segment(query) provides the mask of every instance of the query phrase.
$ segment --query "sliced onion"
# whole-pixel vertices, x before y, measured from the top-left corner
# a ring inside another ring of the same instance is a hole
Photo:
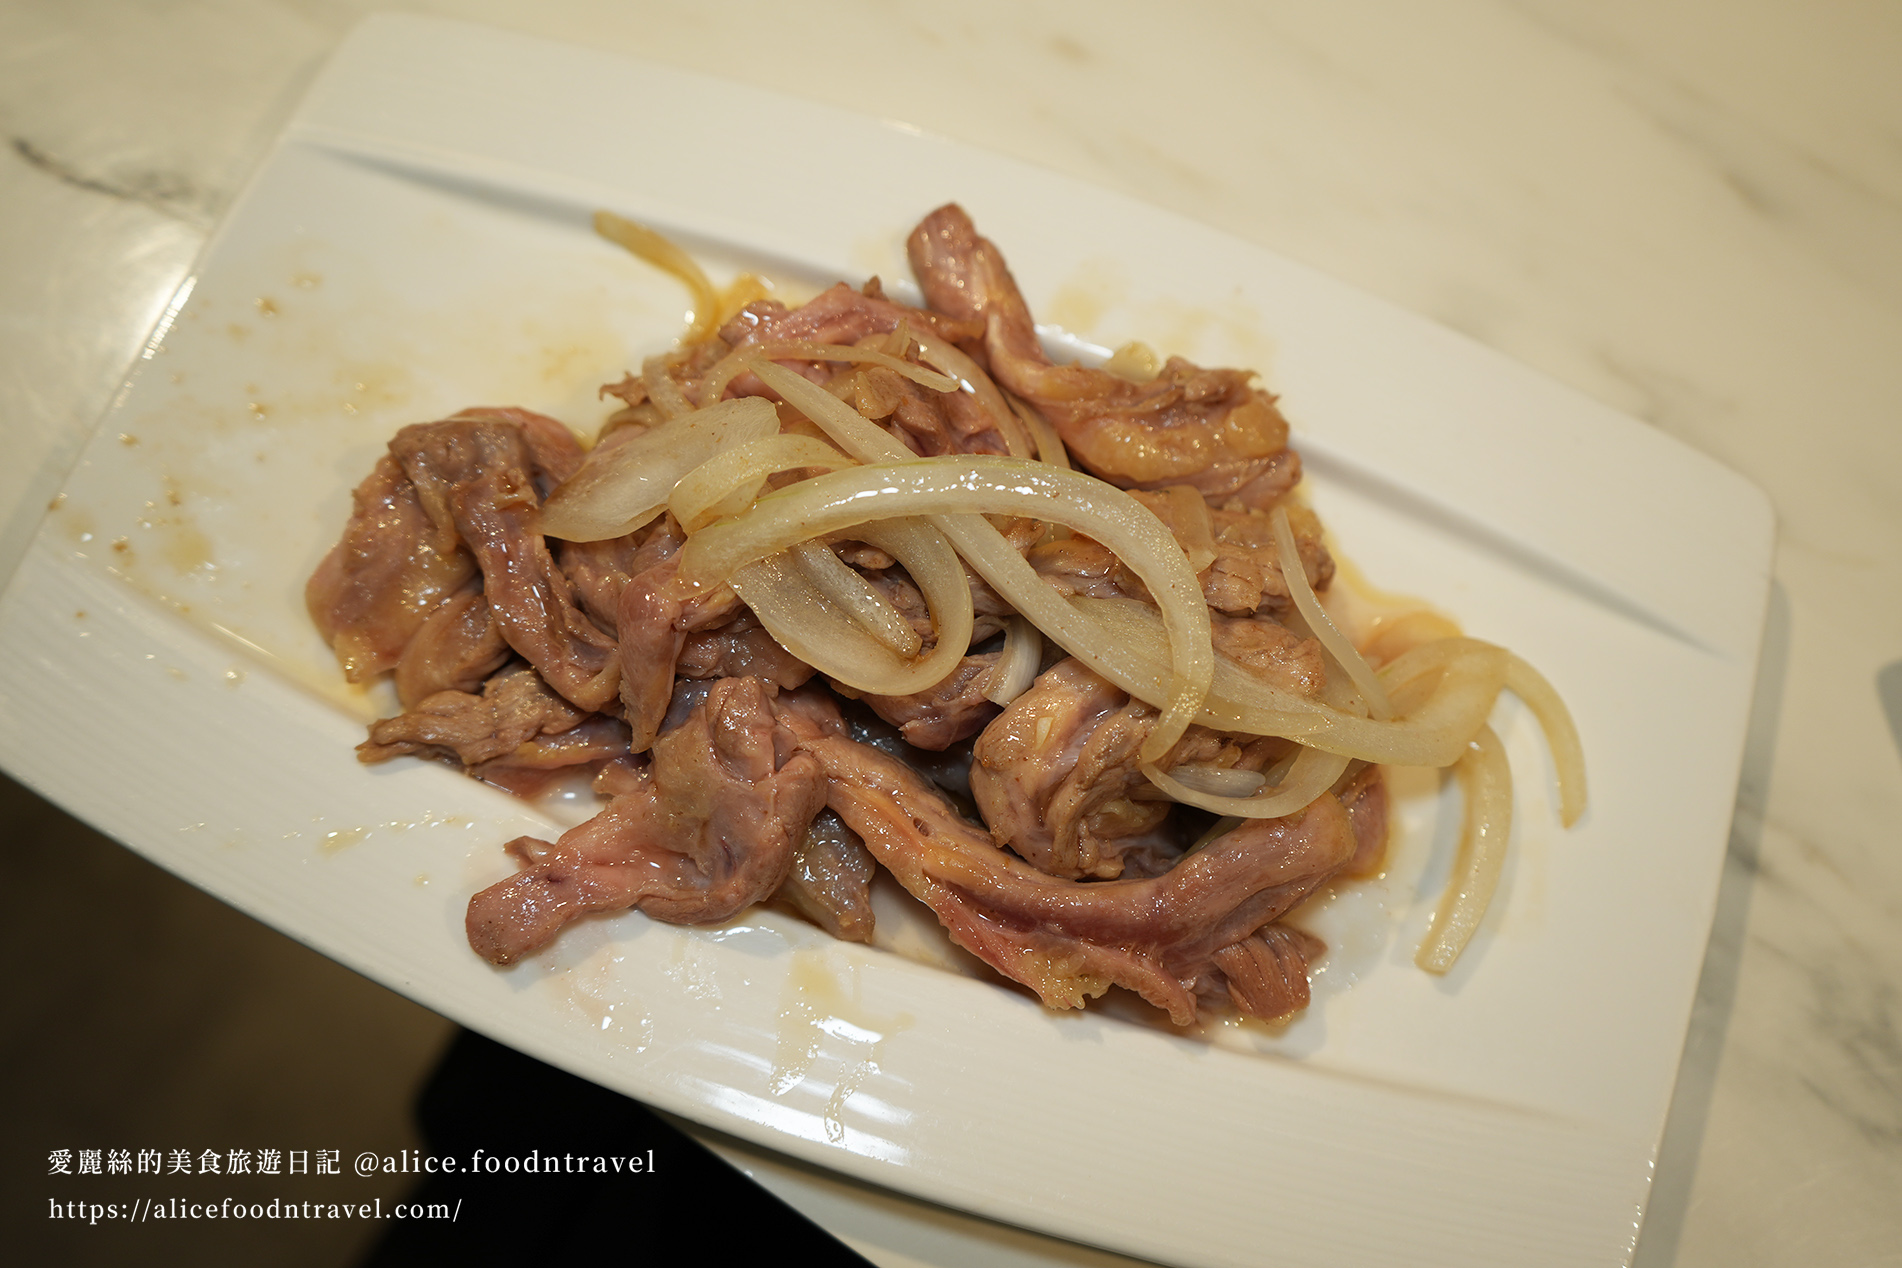
[[[668,422],[609,449],[595,451],[576,474],[553,491],[542,509],[541,530],[548,536],[579,542],[610,539],[632,532],[659,514],[681,477],[719,451],[775,434],[780,424],[773,405],[761,398],[723,402]]]
[[[1581,741],[1569,711],[1560,696],[1547,680],[1527,662],[1509,652],[1506,673],[1506,687],[1520,697],[1540,723],[1555,763],[1560,799],[1561,823],[1568,828],[1576,823],[1585,809],[1587,798],[1586,774]]]
[[[1213,562],[1218,553],[1214,544],[1212,519],[1207,502],[1197,490],[1187,485],[1172,485],[1160,491],[1170,506],[1170,521],[1181,543],[1191,571],[1199,574]]]
[[[780,552],[736,570],[728,582],[772,636],[787,650],[822,673],[864,694],[907,695],[931,688],[950,674],[967,651],[974,622],[968,581],[947,540],[928,525],[907,519],[862,526],[855,535],[900,560],[926,599],[939,640],[932,651],[912,661],[898,655],[834,604],[786,554]]]
[[[696,261],[670,240],[648,227],[601,209],[594,214],[593,226],[597,234],[677,277],[693,292],[695,314],[682,342],[693,343],[705,339],[717,329],[720,305],[716,291]]]
[[[1482,727],[1455,768],[1465,800],[1462,838],[1450,883],[1430,929],[1416,956],[1416,963],[1426,971],[1444,974],[1452,967],[1482,920],[1496,890],[1505,859],[1512,818],[1511,778],[1503,747],[1491,727]]]
[[[799,468],[834,470],[855,464],[853,460],[812,436],[781,434],[754,440],[712,456],[680,478],[669,497],[668,507],[685,530],[690,533],[719,518],[740,513],[756,498],[768,475]]]
[[[1333,787],[1347,768],[1349,758],[1304,747],[1275,788],[1241,795],[1226,793],[1211,785],[1210,772],[1182,766],[1169,773],[1149,763],[1141,767],[1144,776],[1173,799],[1217,814],[1247,818],[1277,818],[1299,812]],[[1233,776],[1249,772],[1222,772]]]
[[[1506,651],[1476,640],[1460,639],[1419,647],[1387,668],[1411,680],[1431,672],[1440,675],[1419,706],[1397,720],[1381,721],[1360,717],[1264,682],[1225,657],[1216,657],[1212,688],[1195,720],[1216,730],[1291,738],[1339,756],[1392,765],[1447,766],[1458,760],[1471,737],[1485,721],[1504,683]],[[1168,656],[1159,615],[1149,605],[1133,600],[1074,598],[1067,601],[1094,629],[1099,650],[1089,657],[1078,654],[1091,668],[1131,694],[1152,704],[1161,698]]]
[[[1006,400],[1025,427],[1035,446],[1038,458],[1044,462],[1067,469],[1072,469],[1067,450],[1054,428],[1036,409],[1014,395],[1006,394]]]
[[[832,549],[817,541],[805,541],[791,547],[789,554],[814,585],[863,629],[899,655],[908,658],[916,656],[922,645],[921,637],[884,595],[871,586],[862,576],[840,560]]]
[[[1006,622],[1005,643],[998,661],[990,672],[988,683],[983,694],[994,703],[1005,707],[1030,688],[1038,674],[1042,650],[1042,640],[1035,626],[1020,616],[1012,616]]]
[[[1326,613],[1308,582],[1285,507],[1276,505],[1269,518],[1285,583],[1291,597],[1317,639],[1349,676],[1361,693],[1374,719],[1384,720],[1393,717],[1393,709],[1373,670]]]
[[[733,380],[752,368],[755,361],[820,360],[873,364],[889,369],[931,390],[945,392],[958,390],[959,384],[956,379],[877,349],[852,345],[832,345],[805,341],[744,346],[733,351],[716,363],[701,382],[699,392],[704,400],[718,400]]]
[[[679,385],[668,372],[674,358],[662,355],[645,358],[642,379],[646,387],[648,398],[666,420],[676,419],[692,411],[696,407],[687,400]]]
[[[1246,769],[1229,768],[1202,764],[1182,764],[1164,773],[1165,777],[1199,793],[1226,798],[1249,798],[1266,786],[1268,778],[1262,772]]]
[[[971,358],[953,345],[927,332],[914,330],[910,336],[919,346],[921,356],[929,363],[961,383],[963,390],[971,391],[991,416],[1012,457],[1028,459],[1032,456],[1032,447],[1016,415],[1005,402],[1002,394],[989,377]]]
[[[1163,606],[1161,621],[1166,643],[1165,693],[1151,700],[1163,713],[1142,749],[1143,760],[1157,760],[1181,737],[1206,696],[1214,661],[1207,605],[1175,539],[1154,515],[1122,491],[1086,475],[1007,458],[963,457],[920,459],[835,397],[786,369],[761,362],[756,371],[771,386],[855,457],[894,473],[943,463],[988,464],[993,477],[1012,472],[1009,482],[979,498],[950,491],[941,505],[953,512],[928,516],[991,587],[1046,635],[1100,673],[1105,644],[1096,625],[1063,600],[977,510],[1027,515],[1079,529],[1117,553]],[[760,503],[792,495],[818,481],[835,481],[848,474],[841,472],[794,486]],[[871,518],[872,512],[862,504],[847,513]],[[778,514],[789,514],[792,505],[782,503]],[[878,490],[865,489],[862,503]],[[683,572],[691,556],[682,555]]]

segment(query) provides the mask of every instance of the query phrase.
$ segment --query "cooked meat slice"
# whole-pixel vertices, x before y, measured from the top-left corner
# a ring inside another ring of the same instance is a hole
[[[694,631],[685,637],[675,667],[676,674],[689,679],[753,676],[784,689],[796,689],[811,679],[815,670],[781,646],[747,610],[743,609],[717,628]]]
[[[1266,616],[1239,619],[1214,614],[1211,620],[1213,649],[1262,681],[1300,695],[1317,696],[1326,683],[1325,659],[1318,640],[1301,637]]]
[[[1349,774],[1335,794],[1346,808],[1355,833],[1357,845],[1354,857],[1344,869],[1348,875],[1363,876],[1377,872],[1385,860],[1390,828],[1390,802],[1381,766],[1370,765]]]
[[[1267,1020],[1279,1020],[1306,1008],[1310,1002],[1309,964],[1326,952],[1325,942],[1302,931],[1277,922],[1268,924],[1245,939],[1215,951],[1212,958],[1228,997],[1239,1011]]]
[[[573,476],[583,463],[585,455],[572,431],[565,425],[550,417],[516,407],[476,407],[461,410],[453,417],[459,420],[496,421],[517,425],[529,449],[538,492],[543,499],[558,485]]]
[[[509,964],[549,942],[564,924],[582,914],[635,908],[669,923],[715,924],[777,891],[789,873],[796,847],[824,802],[824,776],[815,758],[798,750],[796,737],[775,715],[767,687],[752,678],[715,680],[704,701],[677,727],[655,740],[650,761],[633,774],[614,777],[624,790],[597,816],[552,843],[520,837],[508,848],[527,864],[523,871],[474,895],[467,910],[466,929],[472,948],[495,964]]]
[[[403,652],[431,612],[476,574],[475,561],[461,547],[452,523],[434,520],[427,512],[414,486],[396,459],[385,453],[353,494],[353,512],[337,545],[329,551],[306,585],[306,603],[314,622],[338,656],[348,681],[361,684],[397,666]]]
[[[952,203],[933,212],[914,231],[907,243],[911,262],[930,307],[961,319],[982,319],[986,322],[985,345],[993,377],[1043,413],[1084,467],[1127,487],[1188,483],[1213,500],[1231,496],[1261,475],[1286,448],[1287,425],[1268,394],[1250,386],[1252,375],[1243,371],[1200,368],[1181,358],[1171,358],[1154,381],[1138,384],[1106,371],[1075,365],[1053,366],[1041,346],[1028,308],[997,247],[978,234],[963,210]]]
[[[776,896],[837,939],[870,943],[874,928],[874,915],[870,899],[870,885],[877,866],[859,838],[834,813],[826,809],[815,817],[794,852],[792,866]]]
[[[938,752],[983,730],[1000,709],[984,695],[1001,652],[964,656],[948,676],[936,685],[920,692],[902,696],[864,695],[862,701],[883,719],[899,728],[906,742],[917,748]]]
[[[972,795],[997,844],[1009,847],[1044,872],[1072,878],[1121,875],[1120,838],[1139,836],[1157,827],[1167,812],[1166,804],[1133,802],[1128,795],[1137,784],[1148,785],[1136,767],[1137,753],[1155,718],[1154,711],[1130,707],[1130,697],[1076,660],[1068,658],[1043,674],[987,727],[973,748]]]
[[[530,666],[519,665],[489,679],[479,696],[463,691],[443,691],[427,697],[408,712],[371,724],[368,740],[357,748],[360,761],[375,763],[406,755],[451,757],[470,768],[505,757],[532,740],[573,730],[591,715],[556,695]]]
[[[1296,817],[1248,822],[1184,858],[1163,877],[1081,883],[1047,875],[995,847],[985,832],[966,821],[913,770],[869,747],[825,735],[803,741],[804,749],[819,759],[827,777],[827,802],[909,892],[931,907],[956,941],[1007,976],[1034,989],[1048,1007],[1078,1007],[1114,983],[1132,989],[1185,1026],[1197,1018],[1197,983],[1216,971],[1214,953],[1248,937],[1290,908],[1347,862],[1355,850],[1353,832],[1339,801],[1325,795]]]
[[[727,586],[702,587],[679,580],[676,561],[672,556],[630,579],[622,589],[617,618],[622,699],[636,752],[645,751],[655,740],[673,694],[674,674],[689,632],[725,624],[742,609],[738,598]]]
[[[1213,609],[1232,616],[1249,615],[1265,606],[1272,612],[1285,613],[1293,607],[1267,513],[1256,509],[1219,507],[1211,509],[1216,559],[1201,575],[1205,597]],[[1323,542],[1320,524],[1311,511],[1295,503],[1287,507],[1299,557],[1310,586],[1318,593],[1326,592],[1336,567]]]
[[[988,411],[971,395],[963,392],[944,394],[926,388],[886,367],[873,365],[847,368],[836,373],[826,386],[830,392],[844,400],[870,421],[882,422],[893,436],[922,457],[955,453],[1006,454],[1009,449]]]
[[[1091,598],[1122,598],[1132,596],[1118,585],[1126,573],[1120,561],[1109,548],[1085,536],[1073,535],[1043,542],[1031,549],[1026,558],[1039,575],[1066,597],[1078,595]],[[1138,583],[1137,593],[1146,593]]]
[[[869,335],[889,333],[902,321],[953,342],[975,339],[983,333],[982,322],[959,319],[942,310],[935,312],[913,308],[884,298],[882,293],[868,293],[840,282],[795,310],[774,301],[755,301],[721,329],[721,338],[734,348],[771,343],[801,342],[852,345]]]
[[[614,699],[620,676],[614,640],[594,625],[575,604],[572,586],[556,565],[538,529],[540,500],[532,478],[530,447],[518,425],[493,419],[467,418],[405,427],[391,443],[391,450],[416,487],[423,506],[439,526],[451,525],[482,570],[486,600],[505,639],[554,689],[583,710],[599,710]]]
[[[416,707],[424,699],[441,691],[476,692],[490,675],[507,661],[511,651],[495,622],[481,590],[473,583],[449,598],[432,611],[406,647],[396,667],[395,682],[399,699],[406,709]]]
[[[995,839],[1043,871],[1068,878],[1121,876],[1127,851],[1151,852],[1169,807],[1138,769],[1139,752],[1159,716],[1151,706],[1135,700],[1072,658],[1049,668],[982,733],[972,751],[971,792]],[[1261,771],[1286,749],[1283,741],[1228,736],[1193,726],[1160,763],[1165,769],[1184,763]]]
[[[629,754],[628,729],[620,720],[603,715],[591,715],[569,730],[543,734],[525,741],[513,750],[473,770],[477,776],[495,782],[496,777],[511,771],[549,771],[616,759]]]

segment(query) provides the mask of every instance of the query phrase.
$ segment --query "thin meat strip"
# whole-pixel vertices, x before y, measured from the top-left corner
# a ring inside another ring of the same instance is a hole
[[[908,238],[908,256],[930,307],[958,319],[983,319],[990,372],[1000,383],[1042,411],[1084,467],[1126,488],[1188,484],[1213,502],[1239,497],[1245,505],[1266,506],[1299,480],[1299,465],[1287,445],[1288,426],[1268,394],[1253,387],[1249,371],[1201,368],[1173,356],[1151,382],[1136,383],[1102,369],[1052,363],[1041,346],[1030,311],[995,244],[980,236],[962,208],[950,203],[927,216]]]
[[[779,719],[765,684],[747,677],[710,681],[704,699],[654,742],[649,762],[631,771],[617,763],[603,772],[603,782],[617,793],[600,814],[551,843],[520,837],[506,847],[525,864],[525,870],[474,895],[467,910],[466,931],[473,950],[497,965],[509,964],[544,945],[569,921],[584,914],[638,908],[655,919],[682,924],[715,924],[778,891],[792,867],[795,852],[825,800],[825,777],[815,757],[798,750],[794,732]]]
[[[909,767],[871,748],[830,734],[807,734],[801,743],[825,768],[828,804],[909,892],[933,909],[954,940],[1003,974],[1033,989],[1048,1008],[1077,1008],[1115,983],[1135,991],[1181,1026],[1196,1021],[1199,1000],[1219,985],[1244,1009],[1267,994],[1248,982],[1233,990],[1218,954],[1253,937],[1344,866],[1355,854],[1355,834],[1340,801],[1324,795],[1296,817],[1248,822],[1188,855],[1160,878],[1081,883],[1050,876],[1000,850]]]
[[[617,697],[620,667],[614,638],[592,623],[577,605],[572,584],[557,566],[539,530],[540,497],[535,480],[534,448],[517,422],[484,414],[404,427],[390,444],[391,451],[413,483],[425,509],[437,526],[451,525],[482,571],[484,596],[498,629],[509,646],[536,668],[552,688],[581,709],[600,711]]]

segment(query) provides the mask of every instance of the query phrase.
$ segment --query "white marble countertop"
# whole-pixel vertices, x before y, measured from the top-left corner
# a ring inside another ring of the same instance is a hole
[[[1449,0],[1445,4],[969,3],[685,4],[444,0],[395,7],[471,19],[730,77],[916,125],[1147,200],[1288,255],[1447,324],[1731,465],[1769,492],[1781,527],[1766,650],[1719,910],[1637,1262],[1652,1265],[1891,1262],[1902,1239],[1902,850],[1902,198],[1902,8],[1773,0]],[[0,9],[0,510],[0,577],[9,573],[148,329],[313,69],[369,5],[345,0],[16,0]],[[749,1153],[754,1173],[882,1263],[1095,1261],[1097,1256],[810,1177]]]

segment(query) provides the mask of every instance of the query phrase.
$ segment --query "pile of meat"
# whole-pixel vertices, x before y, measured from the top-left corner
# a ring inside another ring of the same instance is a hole
[[[1180,1025],[1227,1006],[1267,1019],[1307,1005],[1307,969],[1322,944],[1278,919],[1331,877],[1376,866],[1386,835],[1386,797],[1378,768],[1353,766],[1333,792],[1288,819],[1228,821],[1165,800],[1135,768],[1156,713],[1073,660],[1049,654],[1033,686],[1002,708],[986,698],[1009,608],[973,575],[978,622],[969,654],[940,685],[912,697],[859,697],[783,651],[727,587],[693,587],[675,574],[683,533],[669,515],[619,540],[577,544],[543,537],[540,504],[589,459],[563,424],[520,409],[474,409],[401,430],[356,494],[352,519],[307,586],[309,609],[353,682],[392,672],[404,713],[375,723],[358,753],[366,763],[410,755],[451,760],[475,776],[526,793],[555,773],[589,768],[606,807],[554,843],[523,836],[506,846],[521,870],[470,900],[466,927],[472,948],[498,965],[534,952],[580,915],[636,908],[659,920],[704,925],[773,899],[845,939],[871,939],[870,883],[879,865],[935,913],[955,941],[1053,1007],[1076,1007],[1114,984],[1134,990]],[[1283,627],[1291,604],[1266,517],[1300,477],[1281,414],[1247,374],[1171,360],[1148,382],[1048,360],[1003,258],[954,204],[929,215],[908,243],[927,309],[840,284],[797,309],[769,300],[752,303],[709,339],[606,389],[624,402],[594,446],[597,454],[664,421],[667,402],[695,402],[707,371],[733,348],[794,342],[893,344],[892,331],[923,330],[956,344],[1054,428],[1078,463],[1137,497],[1211,560],[1200,572],[1218,651],[1278,686],[1316,696],[1327,680],[1319,645]],[[1006,452],[997,422],[970,393],[939,394],[877,364],[785,361],[921,454]],[[1039,573],[1064,594],[1148,599],[1141,586],[1102,545],[1025,520],[1000,525]],[[1163,763],[1273,773],[1294,749],[1286,741],[1191,728]],[[932,643],[926,607],[901,566],[867,543],[829,542]],[[1311,514],[1290,507],[1309,584],[1324,589],[1333,571]],[[817,435],[813,425],[779,402],[783,429]],[[745,374],[725,394],[771,393]]]

